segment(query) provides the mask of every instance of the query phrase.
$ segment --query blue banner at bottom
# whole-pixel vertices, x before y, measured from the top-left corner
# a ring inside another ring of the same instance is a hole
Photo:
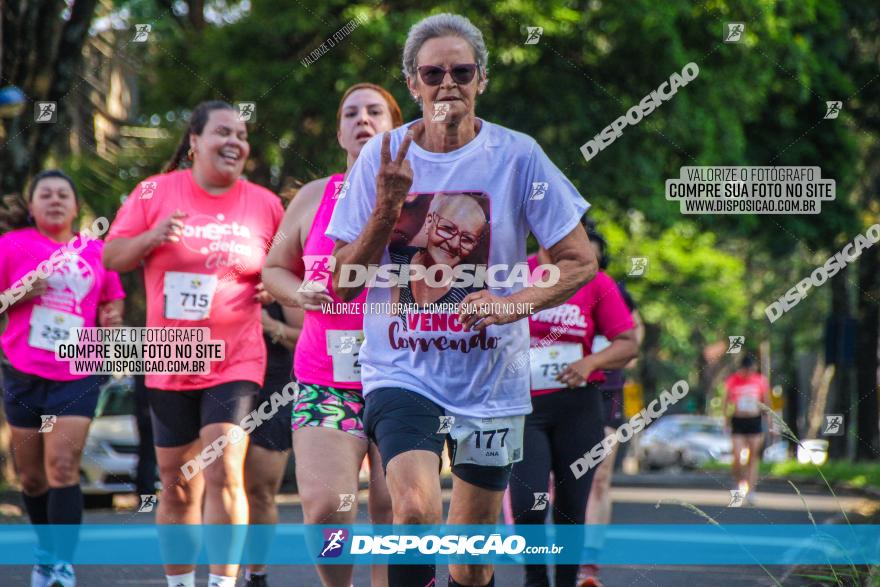
[[[405,564],[420,563],[529,564],[533,563],[627,565],[880,564],[880,525],[631,525],[583,526],[561,525],[529,526],[484,525],[393,526],[368,524],[331,526],[279,524],[258,526],[212,525],[119,525],[52,526],[0,525],[0,564],[33,564],[39,544],[77,544],[72,562],[76,564],[276,564],[293,565],[330,564]]]

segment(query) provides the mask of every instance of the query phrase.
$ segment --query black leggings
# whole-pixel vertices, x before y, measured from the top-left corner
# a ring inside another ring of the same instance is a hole
[[[590,451],[604,437],[601,392],[596,385],[576,389],[566,389],[532,398],[534,412],[526,417],[524,440],[524,459],[514,465],[510,482],[510,490],[512,511],[516,524],[544,524],[550,505],[542,509],[532,509],[536,502],[535,493],[548,493],[549,475],[553,471],[554,478],[553,523],[584,525],[587,500],[594,473],[593,468],[577,480],[570,467],[574,461]],[[526,565],[526,583],[527,587],[550,586],[545,565]],[[556,565],[556,587],[575,587],[578,565]]]

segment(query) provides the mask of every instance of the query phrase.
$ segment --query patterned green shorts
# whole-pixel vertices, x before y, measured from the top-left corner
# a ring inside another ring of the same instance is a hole
[[[322,427],[335,429],[343,431],[365,440],[367,439],[363,424],[362,418],[364,407],[364,398],[360,391],[343,389],[299,382],[299,389],[293,409],[292,420],[292,431],[306,427]]]

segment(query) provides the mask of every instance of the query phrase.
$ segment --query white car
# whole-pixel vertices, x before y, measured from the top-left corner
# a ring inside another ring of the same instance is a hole
[[[80,472],[82,491],[90,506],[111,507],[113,495],[119,493],[131,493],[135,491],[135,480],[138,461],[138,435],[134,411],[134,387],[132,378],[110,379],[102,389],[94,420],[91,425],[83,453]]]
[[[710,461],[728,463],[732,462],[732,449],[730,437],[725,434],[723,419],[698,415],[666,415],[651,424],[640,436],[636,455],[641,468],[654,469],[676,465],[685,468],[696,468]]]

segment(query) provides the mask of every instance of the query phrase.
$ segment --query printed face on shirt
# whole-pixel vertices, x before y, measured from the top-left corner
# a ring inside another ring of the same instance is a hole
[[[388,105],[380,93],[372,89],[364,88],[352,92],[345,100],[342,106],[339,128],[337,132],[337,136],[340,146],[352,157],[357,158],[363,145],[373,136],[392,129],[393,125],[392,119]]]
[[[190,142],[193,152],[194,167],[214,185],[231,185],[240,177],[249,154],[248,132],[245,123],[239,119],[238,113],[234,110],[225,108],[211,111],[207,123],[200,135],[190,134]]]
[[[72,187],[68,181],[62,178],[54,177],[49,177],[40,180],[35,187],[32,199],[28,205],[29,211],[38,226],[50,229],[65,228],[70,228],[78,210],[74,193]]]
[[[430,259],[436,264],[443,264],[454,267],[477,248],[487,227],[487,219],[480,204],[470,196],[460,195],[461,196],[444,198],[443,202],[431,216],[431,223],[426,250]]]
[[[490,226],[489,197],[481,192],[439,192],[435,193],[413,193],[408,196],[393,232],[389,247],[393,263],[419,265],[429,268],[439,266],[448,267],[450,271],[440,269],[450,275],[452,269],[461,264],[477,266],[486,264],[489,256]],[[458,302],[465,295],[464,290],[452,293],[450,285],[430,284],[426,281],[416,280],[410,289],[416,304]],[[465,268],[471,276],[475,273],[475,267]],[[471,286],[466,291],[475,291],[482,286]]]

